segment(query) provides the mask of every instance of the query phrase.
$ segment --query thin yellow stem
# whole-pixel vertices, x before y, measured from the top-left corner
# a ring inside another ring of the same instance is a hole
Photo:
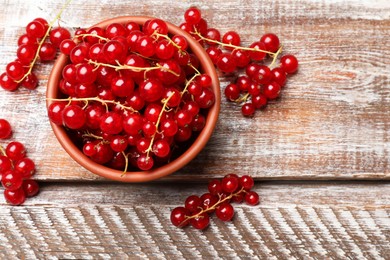
[[[273,59],[270,65],[269,66],[269,67],[271,70],[274,66],[276,62],[277,58],[280,54],[282,52],[283,46],[281,45],[280,47],[273,57]]]
[[[4,148],[0,145],[0,150],[1,154],[4,154],[2,155],[6,156],[6,153]]]
[[[89,33],[85,34],[80,34],[75,36],[75,38],[79,38],[80,37],[84,38],[89,36],[90,37],[94,37],[107,42],[111,40],[110,39],[100,36],[96,34],[92,34]]]
[[[248,98],[250,95],[249,93],[246,93],[244,96],[240,97],[235,100],[234,101],[234,102],[239,103],[246,102]]]
[[[199,73],[198,73],[194,75],[191,79],[187,81],[185,87],[181,93],[181,96],[183,96],[186,91],[187,91],[188,87],[192,81],[195,81],[193,80],[201,74]]]
[[[68,0],[58,13],[53,21],[51,21],[44,36],[43,37],[39,42],[37,50],[33,60],[32,61],[29,66],[29,69],[20,80],[16,81],[18,83],[22,82],[27,76],[31,74],[34,66],[39,57],[39,53],[42,46],[48,36],[49,36],[51,29],[56,21],[59,20],[63,12],[70,3],[73,0]]]
[[[129,162],[128,158],[128,154],[127,156],[122,150],[122,155],[124,156],[125,160],[125,167],[123,172],[121,176],[122,177],[125,175],[128,169]]]

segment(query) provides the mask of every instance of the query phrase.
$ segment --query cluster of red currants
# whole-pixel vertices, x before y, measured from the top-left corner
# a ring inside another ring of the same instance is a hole
[[[66,28],[58,27],[53,29],[44,18],[36,18],[26,26],[26,33],[19,37],[18,42],[17,59],[7,64],[6,71],[0,75],[0,86],[7,91],[15,91],[21,86],[31,90],[35,89],[38,85],[38,81],[37,77],[32,71],[35,64],[38,59],[41,61],[49,61],[54,60],[59,46],[62,41],[70,38],[70,33]],[[49,36],[49,41],[45,39]]]
[[[244,201],[249,205],[257,205],[260,200],[259,195],[255,192],[251,190],[254,185],[254,181],[251,176],[246,175],[239,177],[233,173],[225,176],[222,180],[212,180],[208,185],[208,193],[203,194],[201,197],[194,195],[189,196],[185,201],[184,207],[177,207],[172,210],[170,219],[171,219],[172,224],[178,227],[184,227],[190,224],[197,229],[204,229],[209,225],[210,219],[210,214],[214,212],[219,219],[223,221],[230,221],[234,215],[234,209],[230,202],[235,202],[240,203]]]
[[[8,144],[5,149],[0,144],[0,179],[2,186],[5,188],[4,193],[5,200],[12,205],[19,205],[23,203],[27,197],[35,196],[39,191],[39,187],[36,181],[31,179],[35,172],[35,165],[33,161],[26,156],[26,151],[24,145],[19,142],[13,141]],[[0,139],[9,139],[12,134],[12,130],[8,121],[4,119],[0,119]]]
[[[222,35],[216,28],[208,28],[207,22],[202,18],[200,10],[195,7],[191,7],[184,13],[185,23],[181,24],[180,28],[188,32],[203,45],[212,61],[219,70],[224,73],[229,74],[236,72],[243,75],[238,76],[234,82],[226,86],[224,93],[227,99],[237,103],[242,104],[241,111],[244,116],[253,116],[256,109],[264,108],[269,101],[279,97],[282,88],[286,83],[287,75],[295,73],[298,68],[298,61],[294,55],[288,54],[281,57],[279,67],[276,64],[277,59],[282,50],[279,39],[275,34],[271,33],[264,34],[259,40],[254,42],[248,47],[241,46],[241,39],[238,33],[234,31],[229,31]],[[267,57],[272,58],[271,62],[267,61]],[[245,74],[240,73],[244,71]]]
[[[185,37],[181,35],[169,35],[167,23],[159,19],[151,19],[140,25],[134,22],[129,22],[125,24],[113,23],[104,28],[94,27],[87,30],[80,29],[75,32],[75,39],[62,41],[60,48],[61,52],[69,56],[71,62],[63,68],[59,89],[66,98],[51,100],[48,110],[49,119],[55,124],[63,125],[75,136],[84,153],[97,163],[106,165],[112,168],[127,171],[129,165],[142,170],[148,170],[157,164],[164,164],[172,158],[173,149],[180,146],[204,128],[208,109],[215,103],[215,96],[212,90],[212,80],[210,76],[202,73],[199,60],[192,52]]]

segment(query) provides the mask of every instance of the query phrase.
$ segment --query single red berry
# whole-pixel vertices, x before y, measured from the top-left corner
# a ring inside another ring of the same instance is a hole
[[[67,39],[63,40],[60,44],[60,50],[63,54],[68,55],[70,55],[71,52],[74,47],[76,47],[76,43],[72,40],[70,39]]]
[[[92,156],[91,157],[92,160],[99,164],[104,164],[109,162],[113,157],[114,153],[111,148],[109,144],[105,143],[103,143],[99,140],[97,140],[93,143],[95,143],[95,147],[96,153]]]
[[[283,69],[279,68],[275,68],[271,70],[271,72],[273,76],[273,81],[274,81],[280,85],[282,88],[285,84],[287,79],[286,74]]]
[[[140,84],[139,87],[140,96],[146,101],[149,102],[153,102],[158,100],[162,97],[164,89],[162,84],[159,80],[151,78],[147,79]]]
[[[25,44],[28,45],[36,45],[38,42],[39,41],[35,38],[31,37],[26,34],[23,34],[23,35],[19,37],[18,42],[18,46]]]
[[[69,31],[66,29],[62,27],[56,27],[58,28],[53,28],[50,33],[49,37],[52,44],[57,47],[58,46],[65,40],[70,39],[71,36]]]
[[[169,155],[171,150],[170,147],[169,143],[165,140],[164,139],[160,139],[160,140],[155,141],[152,147],[153,153],[158,157],[163,158]]]
[[[201,19],[201,12],[198,8],[194,7],[190,7],[192,8],[187,9],[184,14],[184,18],[186,22],[190,25],[194,25],[199,23]]]
[[[249,191],[254,185],[254,181],[252,177],[247,175],[244,175],[239,178],[239,182],[240,186],[244,188],[245,190]]]
[[[267,104],[268,101],[266,96],[262,94],[260,94],[256,96],[252,96],[252,97],[251,101],[253,105],[254,105],[256,109],[264,108]]]
[[[108,134],[113,135],[119,134],[122,130],[123,129],[122,122],[123,120],[121,115],[117,113],[113,112],[107,112],[107,113],[103,115],[100,121],[100,128],[103,132]]]
[[[281,65],[280,66],[286,73],[290,74],[295,73],[298,69],[298,62],[297,58],[293,55],[283,55],[285,56],[281,57],[280,62]]]
[[[266,56],[266,53],[263,51],[266,51],[266,48],[264,43],[260,42],[255,42],[250,45],[250,49],[251,48],[256,50],[249,51],[249,55],[251,59],[255,61],[259,61],[263,60]]]
[[[198,114],[193,119],[190,126],[191,126],[193,132],[198,132],[202,131],[206,124],[206,119],[204,115]]]
[[[24,146],[22,143],[15,141],[13,141],[8,144],[6,148],[6,154],[8,157],[10,159],[15,162],[25,157],[26,151]]]
[[[21,45],[20,45],[17,51],[17,56],[19,60],[22,64],[29,65],[34,58],[36,54],[37,50],[37,46],[35,45],[31,45],[23,44]]]
[[[48,116],[51,122],[57,125],[63,125],[62,112],[65,108],[66,106],[66,102],[54,101],[56,102],[51,103],[48,108]]]
[[[154,160],[150,156],[143,154],[139,156],[137,160],[137,164],[138,168],[145,171],[149,170],[153,167],[154,163]]]
[[[22,64],[18,61],[14,61],[7,64],[6,69],[7,75],[14,80],[19,80],[24,76],[25,72],[24,72],[25,70]]]
[[[87,142],[89,143],[85,143],[83,147],[83,152],[86,156],[91,157],[95,155],[96,153],[95,144],[92,142]]]
[[[135,135],[141,132],[142,131],[143,123],[143,118],[141,115],[134,113],[135,114],[131,114],[125,117],[123,121],[123,128],[127,134],[131,135]]]
[[[209,56],[213,63],[213,64],[217,64],[218,61],[221,54],[222,54],[222,50],[216,46],[210,46],[210,47],[206,49],[206,52]]]
[[[278,98],[280,94],[281,88],[279,84],[275,82],[271,82],[267,84],[265,84],[263,89],[263,93],[266,97],[266,98],[271,100],[274,99]]]
[[[30,158],[24,157],[26,158],[23,158],[18,161],[17,162],[14,167],[16,172],[20,173],[22,177],[22,178],[27,179],[31,177],[35,172],[35,164]]]
[[[12,164],[11,160],[6,156],[2,155],[0,155],[0,181],[1,179],[2,174],[11,169],[13,165]]]
[[[12,129],[10,123],[5,119],[0,119],[0,139],[7,139],[11,137],[12,133]]]
[[[236,61],[237,65],[237,67],[242,68],[244,68],[248,65],[250,61],[250,57],[247,51],[245,51],[238,49],[234,49],[236,50],[233,50],[232,54]]]
[[[185,201],[185,208],[189,211],[193,213],[196,212],[198,212],[201,206],[201,202],[202,202],[200,198],[199,197],[195,195],[190,195]]]
[[[222,53],[224,54],[219,55],[218,60],[216,64],[219,69],[223,72],[228,73],[230,73],[236,70],[237,65],[235,59],[232,55],[233,54],[226,53]]]
[[[209,39],[213,41],[206,41],[207,44],[211,46],[216,45],[218,44],[216,42],[220,42],[221,38],[220,32],[217,29],[213,28],[208,28],[206,32],[205,38]],[[213,42],[214,40],[215,42]]]
[[[125,26],[119,23],[112,23],[106,27],[105,33],[107,38],[112,39],[119,36],[125,37],[127,36],[129,31],[128,30]],[[132,25],[128,23],[129,27],[130,26]]]
[[[270,52],[274,52],[274,53],[278,51],[280,43],[279,39],[275,34],[271,33],[266,33],[268,34],[265,34],[261,37],[260,42],[264,43],[265,47],[266,50]]]
[[[190,214],[188,210],[186,208],[182,207],[177,207],[172,210],[170,218],[171,222],[174,226],[180,227],[184,227],[188,225],[189,221],[187,219]]]
[[[19,88],[19,84],[8,76],[6,72],[5,72],[0,75],[0,86],[5,90],[10,91],[14,91]]]
[[[203,209],[204,210],[210,209],[212,207],[219,201],[218,196],[214,195],[213,195],[210,193],[205,193],[200,197],[201,201],[201,206]]]
[[[16,189],[18,190],[13,191],[6,189],[4,191],[4,195],[5,199],[9,204],[14,205],[19,205],[23,204],[26,198],[25,192],[24,192],[23,188]]]
[[[222,186],[220,181],[218,180],[213,180],[209,182],[208,187],[208,191],[209,189],[210,194],[215,195],[217,195],[221,193],[222,191]]]
[[[86,119],[86,115],[84,110],[80,107],[76,105],[70,105],[66,107],[65,107],[62,112],[62,120],[65,126],[66,126],[71,129],[79,129],[85,125]]]
[[[248,191],[250,192],[247,192],[245,196],[245,200],[248,205],[256,205],[258,204],[260,200],[259,196],[256,192],[252,191]]]
[[[2,186],[6,189],[12,191],[14,191],[18,189],[22,186],[23,180],[22,176],[20,173],[13,170],[8,170],[7,172],[3,173],[1,180]]]
[[[46,32],[45,27],[46,26],[41,23],[37,21],[31,21],[26,27],[26,31],[27,35],[33,38],[42,38],[45,34]]]
[[[198,216],[194,218],[191,219],[191,224],[194,228],[202,230],[206,228],[209,225],[210,221],[209,215],[207,213],[203,213]]]
[[[37,88],[38,84],[38,79],[36,75],[32,72],[26,76],[20,84],[22,86],[26,88],[26,89],[33,90]]]
[[[128,145],[128,142],[126,137],[125,136],[117,135],[118,136],[114,136],[110,143],[111,149],[116,152],[121,152],[125,151]]]
[[[223,204],[217,207],[215,212],[217,217],[223,221],[229,221],[233,218],[234,214],[234,209],[230,203],[223,203]]]
[[[23,181],[22,187],[26,196],[28,197],[32,197],[38,194],[39,190],[39,186],[37,182],[35,180],[29,179]]]
[[[254,115],[256,107],[255,109],[255,107],[253,103],[252,102],[248,102],[248,103],[243,104],[241,110],[243,115],[249,117]]]
[[[47,61],[54,60],[54,59],[56,55],[56,49],[52,43],[46,42],[42,44],[40,49],[39,52],[39,58],[43,61]]]
[[[222,38],[222,42],[226,44],[230,44],[236,46],[240,46],[240,37],[237,32],[233,31],[228,31],[228,32],[224,34]],[[230,49],[232,47],[227,47],[227,49]]]
[[[202,94],[198,96],[194,97],[194,101],[198,104],[200,108],[207,109],[211,107],[215,102],[215,95],[213,91],[209,88],[203,88]]]
[[[271,71],[268,66],[263,65],[259,65],[257,68],[257,70],[251,78],[253,81],[259,84],[265,84],[269,82],[273,79],[273,75]]]
[[[238,178],[234,177],[229,177],[231,176],[226,177],[226,175],[222,180],[221,182],[222,188],[223,191],[227,193],[232,193],[236,191],[239,187],[239,183]]]

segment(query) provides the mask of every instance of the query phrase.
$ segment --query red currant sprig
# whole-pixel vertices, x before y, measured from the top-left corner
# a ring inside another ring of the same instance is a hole
[[[16,53],[17,59],[7,64],[5,72],[0,75],[0,85],[4,90],[11,91],[16,91],[20,85],[30,90],[36,89],[38,85],[38,77],[33,73],[33,69],[38,60],[45,61],[49,61],[54,60],[58,49],[63,40],[70,39],[70,33],[66,28],[59,27],[52,29],[54,23],[58,20],[70,1],[68,1],[50,24],[44,18],[37,18],[30,22],[26,27],[26,33],[19,37],[18,42],[18,48]]]
[[[33,161],[26,156],[26,151],[24,145],[19,142],[13,141],[8,144],[5,149],[0,144],[0,179],[1,183],[4,188],[4,196],[7,202],[12,205],[18,205],[23,204],[26,198],[34,196],[39,192],[39,187],[36,181],[32,180],[31,178],[35,173],[35,165]],[[12,130],[8,121],[4,119],[0,119],[0,139],[7,139],[11,137]]]
[[[259,195],[255,192],[251,190],[254,185],[254,181],[251,176],[246,175],[239,177],[233,173],[225,176],[222,180],[212,180],[208,185],[209,193],[206,193],[199,197],[195,195],[191,195],[186,199],[184,207],[177,207],[172,210],[170,219],[173,225],[182,228],[190,224],[197,229],[205,229],[209,224],[210,220],[210,216],[214,211],[218,219],[224,221],[230,221],[234,215],[234,209],[231,203],[235,202],[239,203],[244,201],[249,205],[257,205],[260,201]]]

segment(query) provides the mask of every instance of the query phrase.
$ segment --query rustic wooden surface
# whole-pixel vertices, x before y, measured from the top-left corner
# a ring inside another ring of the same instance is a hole
[[[223,100],[220,118],[214,134],[208,145],[196,159],[183,169],[157,183],[135,185],[112,183],[93,175],[73,162],[56,141],[47,119],[45,104],[45,87],[52,63],[40,64],[35,70],[40,80],[40,87],[35,91],[20,90],[14,93],[0,92],[0,117],[9,119],[15,131],[14,138],[26,144],[30,157],[35,160],[38,170],[36,178],[43,181],[41,194],[19,207],[9,207],[0,197],[0,259],[109,259],[140,258],[163,259],[179,258],[204,259],[226,258],[263,259],[390,259],[390,86],[389,82],[390,60],[390,2],[384,0],[276,1],[223,0],[211,1],[202,0],[173,2],[168,0],[146,1],[74,1],[62,16],[61,25],[69,28],[88,27],[103,19],[123,15],[146,15],[158,17],[179,25],[185,10],[192,5],[199,6],[211,27],[217,27],[223,32],[233,29],[239,31],[246,45],[256,40],[265,32],[273,32],[280,36],[285,52],[295,54],[301,63],[299,72],[290,78],[281,98],[251,119],[243,118],[238,108]],[[259,207],[238,206],[235,218],[230,224],[213,219],[210,228],[202,232],[190,228],[181,230],[169,225],[169,213],[172,208],[181,204],[188,195],[204,193],[206,181],[232,172],[239,174],[250,174],[257,179],[256,188],[263,200]],[[28,22],[39,16],[52,20],[64,1],[3,1],[0,19],[0,72],[15,57],[16,43]],[[222,89],[232,78],[221,78]]]

